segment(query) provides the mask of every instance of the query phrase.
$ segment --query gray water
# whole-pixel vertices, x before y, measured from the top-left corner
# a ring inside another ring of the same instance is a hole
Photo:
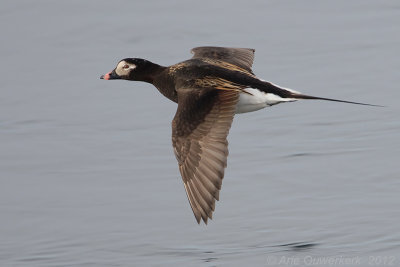
[[[400,165],[399,77],[400,63],[400,1],[249,1],[241,4],[228,1],[20,1],[2,0],[0,12],[0,217],[0,266],[355,266],[400,266]],[[177,107],[148,84],[123,81],[103,81],[98,77],[113,69],[120,58],[142,57],[164,65],[174,64],[190,57],[189,49],[202,45],[249,47],[256,49],[254,71],[259,77],[308,94],[385,105],[381,108],[317,101],[300,101],[236,116],[229,138],[230,154],[220,199],[210,225],[197,225],[187,200],[172,149],[170,124]]]

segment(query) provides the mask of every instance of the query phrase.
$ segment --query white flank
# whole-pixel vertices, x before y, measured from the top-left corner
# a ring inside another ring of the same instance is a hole
[[[244,89],[247,93],[242,92],[239,96],[239,100],[236,106],[236,114],[256,111],[264,108],[270,106],[284,102],[290,102],[295,101],[298,99],[290,98],[283,98],[277,95],[270,93],[265,93],[257,89],[248,88]]]

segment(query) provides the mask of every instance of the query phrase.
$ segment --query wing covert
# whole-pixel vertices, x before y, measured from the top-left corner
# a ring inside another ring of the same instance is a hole
[[[248,71],[252,74],[252,70],[251,70],[254,58],[255,49],[247,48],[237,48],[219,47],[206,46],[202,47],[197,47],[192,49],[190,53],[194,53],[193,58],[203,58],[223,61],[235,65]]]

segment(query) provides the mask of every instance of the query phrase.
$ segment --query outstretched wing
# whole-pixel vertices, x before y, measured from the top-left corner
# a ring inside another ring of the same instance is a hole
[[[194,214],[198,223],[202,220],[207,224],[208,218],[212,219],[212,214],[215,208],[215,200],[219,200],[219,194],[224,174],[224,170],[227,165],[228,147],[227,137],[230,129],[235,112],[235,107],[238,100],[238,92],[233,90],[212,90],[201,88],[197,89],[182,89],[178,91],[178,108],[172,123],[172,142],[187,196]]]
[[[255,49],[245,48],[238,48],[216,47],[206,46],[204,47],[197,47],[192,49],[190,52],[194,54],[193,58],[202,58],[214,60],[218,60],[226,62],[237,66],[246,70],[252,74],[252,70],[251,70],[254,58]]]

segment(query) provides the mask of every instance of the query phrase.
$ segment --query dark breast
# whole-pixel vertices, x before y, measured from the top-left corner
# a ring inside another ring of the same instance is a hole
[[[203,71],[204,63],[199,60],[188,60],[168,67],[162,72],[153,79],[153,84],[164,96],[173,101],[177,103],[178,101],[177,95],[176,88],[181,88],[192,83],[191,81],[195,80],[196,77],[201,77]]]
[[[177,103],[178,101],[177,93],[175,89],[176,88],[175,84],[175,80],[173,76],[169,74],[168,68],[166,68],[166,70],[161,73],[154,79],[153,84],[163,95],[172,101]]]
[[[164,96],[177,103],[177,95],[176,88],[185,89],[220,89],[219,87],[229,88],[230,86],[239,87],[244,77],[254,79],[252,74],[240,68],[224,62],[214,61],[199,59],[190,59],[166,68],[166,69],[155,78],[153,83]]]

